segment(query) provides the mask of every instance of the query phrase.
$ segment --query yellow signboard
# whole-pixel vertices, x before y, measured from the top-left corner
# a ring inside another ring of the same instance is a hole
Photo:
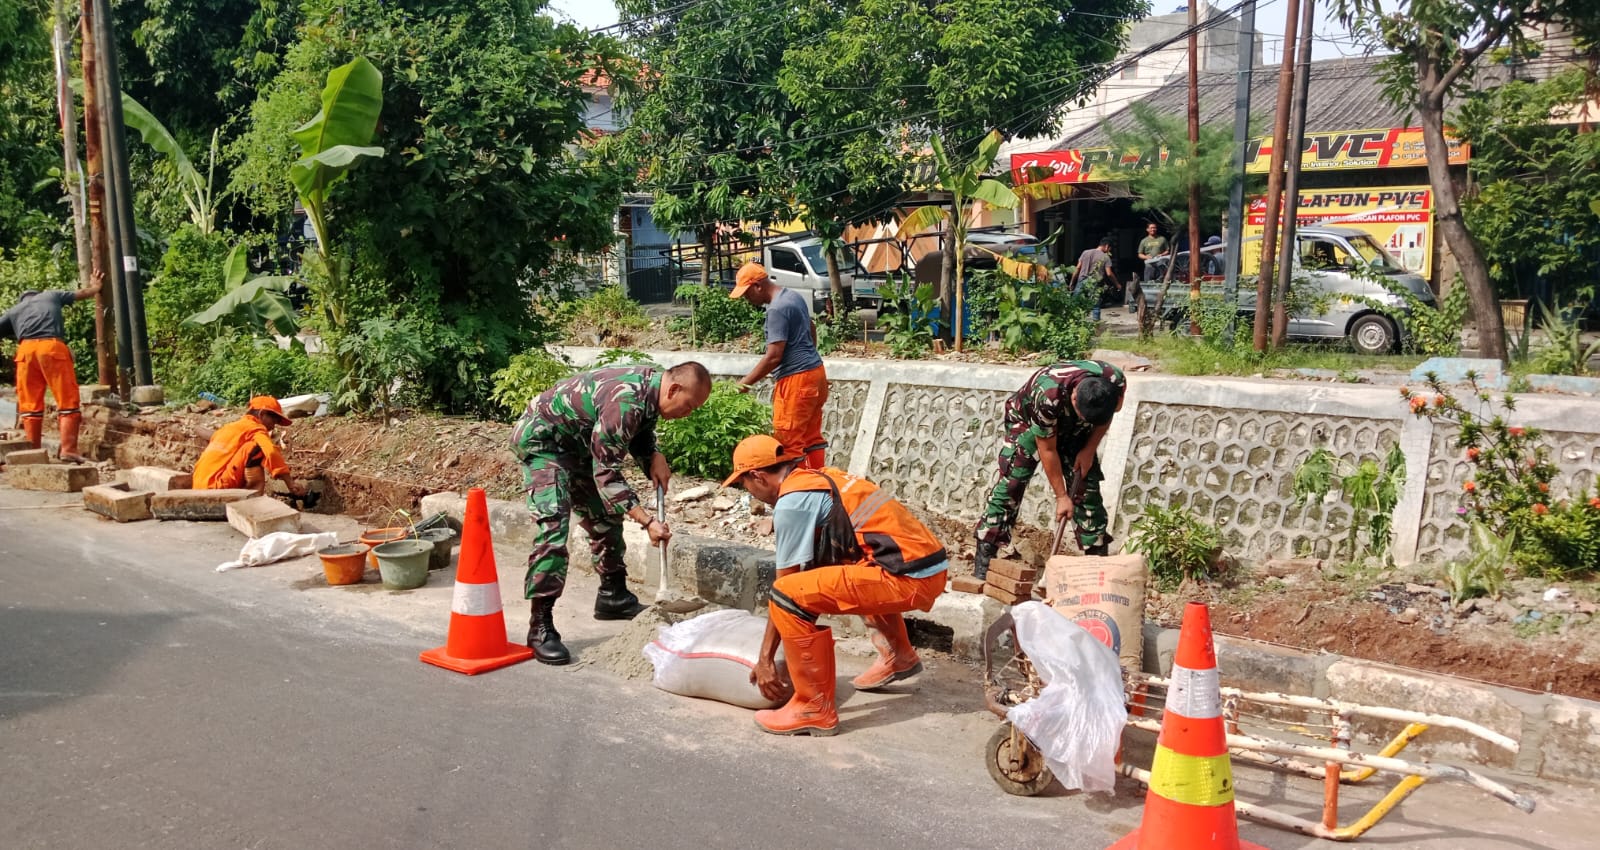
[[[1425,185],[1403,187],[1350,188],[1302,191],[1296,217],[1298,225],[1321,225],[1351,227],[1369,233],[1408,269],[1431,279],[1433,249],[1433,214],[1431,189]],[[1265,219],[1265,195],[1251,198],[1243,233],[1245,240],[1262,235]],[[1259,269],[1260,241],[1246,242],[1241,260],[1243,269]]]

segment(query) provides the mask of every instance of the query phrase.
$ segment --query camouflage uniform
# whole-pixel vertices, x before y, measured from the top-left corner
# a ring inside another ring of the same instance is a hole
[[[1079,420],[1071,405],[1071,394],[1081,380],[1090,377],[1106,377],[1120,393],[1125,391],[1125,378],[1118,368],[1100,361],[1067,361],[1039,369],[1005,404],[1004,421],[1007,433],[998,458],[998,479],[989,496],[976,533],[977,542],[990,544],[997,550],[1008,544],[1027,485],[1038,466],[1037,439],[1057,434],[1057,447],[1064,473],[1070,479],[1077,454],[1084,448],[1093,427]],[[1105,545],[1112,541],[1107,531],[1107,516],[1099,485],[1103,478],[1097,458],[1087,473],[1082,501],[1076,505],[1073,517],[1081,549]]]
[[[656,450],[655,427],[659,414],[661,372],[651,366],[596,369],[564,380],[532,400],[513,430],[512,449],[522,464],[527,503],[537,528],[525,580],[525,597],[560,597],[568,570],[569,515],[575,511],[590,540],[596,571],[603,575],[625,571],[622,517],[640,502],[620,471],[629,453],[646,469]]]

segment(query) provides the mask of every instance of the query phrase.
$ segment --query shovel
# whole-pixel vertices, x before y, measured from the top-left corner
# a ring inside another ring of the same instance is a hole
[[[662,611],[671,614],[687,614],[705,607],[708,603],[698,597],[683,597],[670,587],[668,577],[669,560],[667,550],[668,544],[664,541],[658,546],[659,560],[659,585],[654,605]],[[664,488],[656,486],[656,519],[665,524],[665,501]]]

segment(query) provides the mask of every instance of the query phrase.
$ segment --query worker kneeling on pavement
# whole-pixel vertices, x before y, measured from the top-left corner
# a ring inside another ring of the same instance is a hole
[[[263,489],[267,478],[282,480],[296,496],[303,496],[305,490],[292,482],[290,467],[270,435],[277,426],[289,426],[292,422],[284,413],[280,402],[275,398],[263,395],[250,398],[246,414],[238,420],[223,426],[214,433],[195,466],[192,486],[196,489]]]
[[[835,657],[831,630],[816,625],[820,615],[861,615],[871,630],[879,659],[852,682],[858,690],[872,690],[919,673],[923,665],[910,643],[902,613],[913,610],[929,611],[946,586],[947,554],[935,535],[901,504],[871,482],[834,468],[803,469],[804,458],[769,436],[759,435],[744,439],[734,451],[734,472],[723,486],[740,485],[756,499],[773,506],[778,568],[771,595],[767,633],[751,678],[767,699],[780,699],[787,691],[773,663],[780,636],[795,693],[783,708],[756,712],[756,723],[774,734],[834,735],[838,722],[835,700]]]

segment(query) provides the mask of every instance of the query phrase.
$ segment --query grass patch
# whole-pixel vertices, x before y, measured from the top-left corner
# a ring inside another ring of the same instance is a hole
[[[1319,369],[1352,374],[1359,370],[1379,370],[1409,372],[1425,358],[1419,355],[1366,356],[1330,344],[1290,344],[1281,350],[1258,353],[1246,345],[1225,351],[1198,340],[1165,334],[1159,334],[1147,339],[1132,337],[1103,337],[1096,341],[1098,347],[1138,354],[1157,362],[1165,373],[1180,375],[1251,375],[1276,369]]]

